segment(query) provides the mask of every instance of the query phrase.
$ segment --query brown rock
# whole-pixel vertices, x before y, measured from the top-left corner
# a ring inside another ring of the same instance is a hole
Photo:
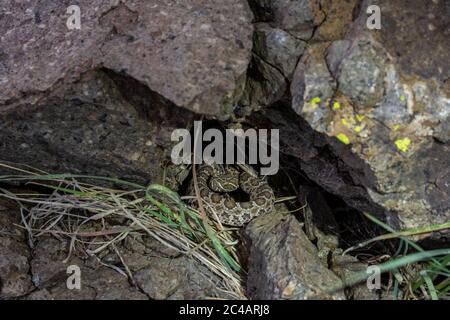
[[[300,224],[293,215],[288,214],[286,206],[277,206],[276,211],[265,215],[260,216],[249,223],[245,230],[245,235],[248,241],[248,250],[249,254],[248,263],[247,295],[253,299],[287,299],[291,300],[324,299],[346,299],[341,291],[331,294],[327,293],[327,289],[338,287],[342,284],[340,279],[323,265],[318,256],[317,250],[304,233]]]
[[[26,294],[32,287],[31,278],[29,274],[29,262],[30,254],[28,246],[24,242],[23,231],[12,225],[20,222],[20,217],[18,213],[3,206],[3,211],[0,207],[0,299],[19,297]]]
[[[225,3],[221,1],[189,0],[183,2],[154,0],[150,1],[137,0],[118,4],[97,0],[91,1],[83,0],[79,2],[81,13],[81,30],[68,30],[66,23],[68,16],[65,3],[34,0],[30,4],[8,3],[2,10],[0,61],[0,112],[10,108],[24,99],[35,101],[62,80],[78,79],[80,74],[98,67],[105,67],[135,78],[177,105],[202,113],[215,114],[221,110],[224,98],[232,94],[236,88],[235,81],[246,71],[250,56],[252,28],[250,23],[251,13],[245,1],[235,0]]]

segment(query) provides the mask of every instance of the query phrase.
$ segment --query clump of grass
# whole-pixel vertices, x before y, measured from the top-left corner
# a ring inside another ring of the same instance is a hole
[[[370,214],[364,213],[367,218],[390,233],[363,242],[356,246],[347,249],[344,253],[357,249],[378,241],[387,240],[396,238],[400,239],[399,246],[395,254],[387,261],[378,265],[382,273],[387,273],[390,279],[389,284],[385,289],[387,294],[391,293],[391,298],[404,300],[413,299],[450,300],[450,248],[445,248],[433,250],[425,250],[420,246],[408,237],[444,230],[450,228],[450,222],[399,231],[395,230]],[[350,286],[368,279],[368,275],[365,271],[357,274],[352,278],[346,280],[346,285]]]
[[[0,162],[0,167],[21,172],[19,175],[0,176],[0,182],[17,181],[39,186],[41,190],[49,190],[49,192],[35,193],[13,193],[0,187],[0,196],[17,201],[21,208],[23,226],[28,232],[31,246],[35,239],[45,234],[51,234],[57,237],[68,237],[70,241],[70,254],[77,248],[81,248],[89,255],[99,255],[108,248],[115,250],[117,244],[131,234],[144,233],[160,242],[161,246],[165,246],[191,257],[200,262],[220,279],[219,289],[223,291],[225,296],[240,299],[245,298],[242,286],[241,271],[232,233],[218,223],[207,218],[181,200],[177,193],[161,185],[154,184],[145,186],[117,179],[105,177],[66,174],[52,175],[41,171],[22,169]],[[120,188],[100,187],[105,181],[122,187]],[[125,264],[123,273],[132,277]],[[116,226],[110,221],[125,221]]]

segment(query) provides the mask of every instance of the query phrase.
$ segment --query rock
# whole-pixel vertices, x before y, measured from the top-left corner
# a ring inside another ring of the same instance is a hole
[[[224,298],[230,298],[220,290],[219,278],[212,273],[198,262],[186,256],[167,248],[159,242],[148,237],[136,238],[128,237],[126,247],[121,249],[122,257],[126,264],[133,274],[134,280],[139,288],[144,292],[152,299],[162,300],[165,299],[204,299],[209,297]]]
[[[149,299],[146,295],[140,292],[136,288],[131,286],[127,278],[123,275],[112,269],[98,263],[92,263],[87,260],[83,260],[73,253],[67,262],[63,261],[68,257],[68,243],[62,242],[53,238],[47,237],[39,240],[34,251],[32,260],[31,260],[33,280],[35,286],[40,289],[26,299],[39,299],[88,300],[104,300],[129,299],[133,300],[140,299]],[[74,265],[80,267],[81,289],[69,289],[67,286],[67,280],[70,275],[67,273],[68,267]]]
[[[353,277],[360,272],[364,272],[368,269],[368,265],[361,262],[356,258],[349,255],[336,254],[332,256],[331,270],[341,278],[344,283]],[[346,289],[350,291],[347,295],[352,300],[379,300],[378,293],[374,290],[370,290],[365,282],[358,284]]]
[[[244,0],[234,0],[230,3],[190,0],[180,5],[175,1],[136,1],[124,3],[105,3],[101,1],[83,1],[79,3],[82,13],[82,26],[80,30],[68,30],[66,26],[66,5],[35,0],[26,6],[22,4],[9,4],[2,9],[0,65],[3,71],[0,76],[0,148],[1,160],[18,162],[54,173],[85,173],[91,175],[114,177],[141,183],[163,183],[164,176],[168,187],[178,188],[172,168],[165,165],[170,160],[171,134],[175,128],[189,128],[195,115],[188,109],[225,119],[231,114],[243,90],[252,43],[251,12]]]
[[[305,206],[303,213],[305,229],[305,233],[310,241],[315,241],[318,251],[318,255],[326,267],[328,267],[329,255],[338,250],[339,246],[339,226],[330,208],[327,204],[326,199],[320,190],[317,188],[309,186],[301,186],[299,192],[299,200],[301,200],[302,206]]]
[[[249,0],[249,3],[253,10],[258,21],[267,21],[276,27],[284,30],[296,37],[303,40],[307,40],[312,37],[314,28],[322,23],[324,19],[324,12],[321,10],[319,1],[315,0]]]
[[[76,256],[72,255],[69,261],[65,262],[64,261],[68,256],[68,249],[69,243],[65,241],[63,242],[51,237],[46,237],[39,239],[33,251],[33,256],[31,260],[31,271],[33,284],[39,288],[49,288],[60,282],[65,284],[68,276],[67,273],[67,268],[71,265],[76,265],[81,267],[83,265],[83,261]]]
[[[27,296],[26,299],[27,300],[53,300],[53,298],[51,294],[45,289],[41,290],[34,291]]]
[[[42,299],[49,296],[53,299],[86,299],[90,300],[109,299],[203,299],[209,297],[215,297],[230,298],[220,290],[219,279],[199,263],[184,255],[174,254],[173,250],[166,249],[160,244],[146,236],[132,237],[130,234],[123,245],[117,245],[121,258],[114,254],[105,252],[102,262],[114,266],[122,266],[123,261],[133,276],[132,282],[138,287],[131,286],[129,280],[124,275],[104,266],[95,259],[81,259],[73,253],[68,263],[63,261],[68,255],[67,246],[68,244],[52,238],[43,238],[37,244],[31,264],[34,284],[40,289],[27,299]],[[79,266],[81,274],[81,289],[68,289],[66,283],[68,276],[66,268],[70,265]]]
[[[249,255],[248,262],[247,295],[252,299],[287,299],[291,300],[320,299],[345,299],[344,293],[338,292],[329,295],[326,290],[342,285],[340,279],[323,265],[317,255],[317,250],[309,240],[294,216],[289,214],[286,207],[277,205],[276,210],[269,214],[260,216],[249,223],[245,230]]]
[[[384,89],[383,82],[386,75],[386,71],[385,64],[386,56],[382,49],[377,47],[374,43],[367,39],[361,39],[354,48],[349,51],[345,52],[345,56],[334,58],[341,61],[336,76],[339,86],[339,90],[353,101],[359,106],[372,106],[378,103],[382,98]],[[330,51],[334,50],[331,47]]]
[[[323,130],[327,127],[322,127],[330,117],[330,109],[327,107],[333,97],[336,86],[336,82],[331,75],[328,69],[326,62],[323,57],[326,45],[312,45],[304,54],[295,71],[294,78],[291,84],[292,104],[293,110],[305,119],[315,128],[321,126]]]
[[[430,30],[427,20],[438,11],[448,13],[449,8],[440,2],[423,3],[419,1],[413,1],[421,10],[409,10],[402,4],[397,4],[387,1],[376,1],[386,13],[386,19],[380,32],[367,30],[366,25],[366,9],[369,2],[365,1],[361,6],[359,16],[346,34],[345,39],[333,41],[329,46],[318,44],[311,45],[296,69],[291,87],[293,109],[304,118],[313,129],[328,136],[331,150],[349,169],[351,181],[365,189],[365,196],[372,204],[368,206],[346,195],[348,189],[325,181],[319,182],[320,177],[308,174],[310,178],[316,181],[329,191],[342,197],[350,204],[359,209],[386,216],[388,222],[395,228],[409,228],[432,224],[442,223],[450,219],[450,192],[448,187],[450,179],[450,155],[448,126],[450,113],[450,102],[448,84],[442,80],[445,73],[441,61],[448,61],[449,41],[441,41],[436,54],[424,56],[424,52],[434,52],[434,44],[429,39],[440,39],[446,36],[446,28]],[[411,30],[418,30],[415,39],[422,47],[414,52],[409,45],[400,46],[394,39],[411,39]],[[434,24],[443,23],[439,17]],[[412,24],[419,24],[418,28],[412,28]],[[413,59],[415,63],[404,63]]]
[[[82,285],[81,290],[68,290],[66,286],[60,286],[52,290],[53,295],[59,299],[86,299],[82,296],[87,295],[87,299],[104,300],[148,300],[148,297],[143,293],[139,291],[136,287],[132,287],[126,277],[111,269],[106,267],[102,267],[95,270],[86,269],[82,269]]]
[[[235,114],[239,117],[247,116],[254,112],[266,107],[282,98],[287,88],[286,79],[282,73],[259,57],[255,54],[249,67],[249,75],[247,79],[244,92],[238,106],[235,111]]]
[[[343,39],[346,33],[348,32],[353,21],[354,12],[358,10],[359,2],[358,0],[339,1],[329,0],[322,0],[320,3],[321,10],[324,12],[325,18],[321,24],[317,27],[312,40],[313,42],[320,41],[330,41]]]
[[[123,252],[134,252],[146,256],[150,256],[154,255],[169,258],[175,258],[181,256],[181,254],[179,251],[161,244],[160,242],[148,236],[140,235],[131,235],[124,240],[124,248],[127,249]]]
[[[225,298],[230,298],[220,290],[219,279],[208,270],[191,259],[185,256],[177,258],[166,258],[160,257],[156,259],[154,258],[150,260],[146,267],[136,272],[134,277],[137,284],[150,298],[159,300],[168,299],[188,299]]]
[[[126,277],[107,267],[101,267],[95,270],[83,267],[81,267],[81,289],[68,289],[66,283],[66,279],[62,279],[45,288],[38,290],[27,296],[27,300],[148,300],[148,297],[130,285]]]
[[[2,72],[0,78],[0,112],[4,112],[26,102],[36,102],[64,81],[73,81],[78,79],[82,73],[101,67],[129,76],[141,82],[176,105],[185,107],[193,111],[213,115],[222,110],[224,101],[229,101],[236,88],[236,79],[245,74],[250,57],[252,28],[251,23],[252,15],[246,2],[242,0],[232,0],[226,3],[218,0],[211,1],[187,0],[180,5],[179,1],[139,0],[128,2],[80,1],[81,19],[81,29],[71,30],[67,29],[66,22],[69,17],[66,13],[67,7],[64,3],[53,3],[35,0],[29,4],[9,3],[2,8],[1,40],[0,55]]]
[[[343,199],[350,205],[361,210],[374,213],[381,216],[385,214],[384,209],[372,201],[366,189],[360,186],[373,184],[368,165],[349,150],[342,144],[337,145],[342,147],[338,150],[331,149],[326,137],[312,128],[303,118],[294,112],[290,103],[283,101],[251,115],[248,119],[255,127],[273,129],[281,128],[280,133],[280,154],[288,156],[289,163],[295,159],[292,165],[298,166],[309,179],[314,181],[328,192],[337,195]],[[341,156],[345,161],[340,160]]]
[[[371,33],[396,60],[404,74],[415,75],[421,78],[427,79],[436,78],[439,82],[443,82],[450,78],[449,57],[449,40],[450,30],[448,26],[448,19],[450,16],[450,7],[448,1],[436,0],[438,1],[425,1],[415,0],[408,2],[395,2],[383,0],[367,1],[362,4],[362,8],[366,8],[369,4],[379,5],[382,9],[382,28],[376,32]]]
[[[169,138],[173,129],[186,127],[193,119],[193,113],[180,109],[136,81],[103,71],[85,73],[77,83],[54,91],[51,99],[33,106],[27,104],[15,107],[14,111],[3,116],[0,122],[0,152],[3,160],[22,163],[54,173],[86,173],[93,175],[115,177],[144,184],[149,181],[162,183],[165,159],[170,159],[170,152],[164,152],[163,148],[170,150],[173,143]],[[172,171],[167,170],[167,180],[173,180]],[[176,186],[175,181],[168,186]]]
[[[0,299],[7,299],[20,297],[26,294],[31,290],[32,286],[31,278],[29,274],[30,266],[29,264],[30,254],[29,248],[26,244],[26,235],[24,230],[15,225],[20,224],[20,212],[13,202],[0,197]]]
[[[17,211],[10,210],[6,207],[0,210],[0,299],[8,299],[20,297],[26,294],[32,287],[31,278],[29,274],[30,267],[29,262],[30,254],[28,246],[24,242],[24,238],[23,231],[12,225],[20,222],[20,216]]]
[[[291,79],[299,58],[303,54],[306,43],[303,41],[297,39],[284,30],[276,28],[272,28],[266,23],[255,23],[254,46],[253,51],[266,62],[281,72],[286,78]]]
[[[233,111],[238,118],[250,115],[252,113],[270,105],[278,101],[284,97],[287,87],[299,58],[305,49],[305,42],[296,38],[289,33],[277,27],[273,27],[267,23],[256,23],[253,40],[254,44],[253,49],[253,57],[249,66],[245,85],[242,96],[238,103],[237,108]]]

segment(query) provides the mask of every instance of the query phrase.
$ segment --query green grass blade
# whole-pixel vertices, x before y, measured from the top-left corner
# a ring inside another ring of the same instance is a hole
[[[209,226],[205,225],[206,231],[207,229],[207,234],[213,245],[220,255],[233,270],[239,273],[241,269],[239,264],[235,261],[224,247],[217,237],[215,235],[211,228]]]
[[[446,248],[444,249],[440,249],[415,253],[402,257],[389,261],[377,266],[380,268],[380,272],[383,273],[397,269],[406,265],[430,259],[434,257],[450,254],[450,248]],[[361,271],[356,274],[352,277],[348,278],[345,282],[345,286],[351,286],[356,284],[367,279],[368,275],[365,271]],[[333,292],[343,288],[339,287],[340,288],[333,288],[332,290]]]
[[[365,212],[363,212],[364,216],[365,216],[370,220],[376,224],[383,228],[389,232],[396,232],[393,228],[383,222],[372,215],[369,214]],[[399,240],[400,239],[406,242],[406,244],[412,247],[418,251],[421,252],[425,252],[421,247],[411,240],[404,236],[399,236]],[[431,258],[432,263],[438,268],[442,270],[443,269],[439,261],[434,258]]]
[[[432,300],[439,300],[437,292],[435,288],[431,279],[427,273],[426,270],[424,270],[420,272],[421,277],[423,278],[427,286]]]

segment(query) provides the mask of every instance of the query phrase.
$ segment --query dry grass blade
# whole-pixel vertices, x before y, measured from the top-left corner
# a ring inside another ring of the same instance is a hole
[[[14,194],[6,190],[0,189],[0,196],[20,202],[23,216],[23,225],[32,241],[46,234],[50,234],[59,238],[64,237],[70,239],[70,255],[81,250],[89,255],[99,256],[105,250],[117,251],[117,245],[127,237],[134,234],[146,234],[159,242],[162,245],[189,256],[203,264],[220,280],[218,289],[226,293],[226,297],[245,299],[241,276],[236,270],[240,269],[237,257],[237,249],[229,244],[236,243],[232,233],[225,230],[217,223],[205,217],[206,221],[202,220],[201,213],[186,205],[176,193],[162,186],[154,185],[147,187],[125,183],[125,187],[133,187],[131,192],[92,185],[92,178],[86,175],[91,184],[81,182],[79,178],[68,175],[48,175],[40,172],[36,175],[20,176],[19,181],[30,181],[53,190],[47,194]],[[124,261],[122,274],[131,275]],[[14,180],[14,176],[0,177],[0,181]],[[113,221],[122,221],[120,226]],[[120,183],[119,179],[114,182]]]

